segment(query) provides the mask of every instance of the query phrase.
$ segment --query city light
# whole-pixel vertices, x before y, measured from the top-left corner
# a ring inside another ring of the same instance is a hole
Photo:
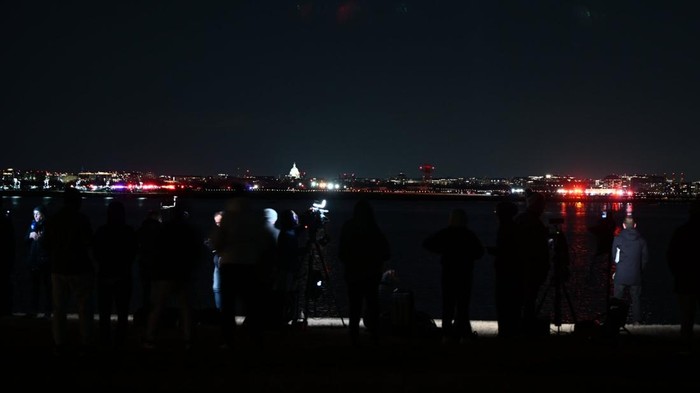
[[[150,172],[84,171],[75,173],[44,171],[25,171],[14,168],[7,168],[2,171],[0,191],[11,192],[50,192],[72,187],[87,193],[173,193],[186,190],[190,192],[237,192],[244,191],[267,192],[323,192],[360,193],[364,192],[407,195],[444,195],[466,197],[505,197],[510,196],[521,198],[530,191],[542,193],[549,198],[580,200],[597,199],[623,200],[634,199],[690,199],[700,195],[700,181],[688,181],[685,176],[645,174],[639,175],[608,175],[600,179],[583,179],[572,176],[556,175],[550,173],[509,178],[467,177],[437,177],[435,165],[425,164],[419,167],[412,177],[402,172],[388,178],[359,178],[354,174],[340,173],[337,178],[320,178],[310,177],[302,170],[296,178],[298,168],[290,174],[274,176],[255,176],[248,170],[235,175],[220,174],[213,176],[185,176],[157,175]]]

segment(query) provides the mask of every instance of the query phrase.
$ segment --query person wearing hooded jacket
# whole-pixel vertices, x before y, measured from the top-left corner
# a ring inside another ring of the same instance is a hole
[[[642,317],[640,299],[641,295],[642,273],[649,259],[647,242],[636,229],[636,223],[633,217],[627,216],[623,222],[623,230],[614,238],[611,251],[615,264],[613,297],[617,299],[623,299],[626,292],[629,292],[629,296],[631,300],[633,322],[637,324],[641,323]]]
[[[234,348],[235,332],[237,328],[236,318],[237,305],[242,305],[245,318],[244,324],[247,328],[250,337],[257,346],[261,346],[263,342],[262,330],[264,326],[262,322],[263,303],[261,297],[265,296],[263,288],[264,278],[272,265],[275,257],[275,237],[267,226],[263,210],[255,208],[247,197],[238,197],[228,202],[221,222],[221,230],[217,231],[212,243],[221,256],[219,262],[221,289],[221,326],[224,343],[222,348],[230,350]]]

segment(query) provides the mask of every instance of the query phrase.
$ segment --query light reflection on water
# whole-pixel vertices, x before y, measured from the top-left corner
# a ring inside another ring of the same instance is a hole
[[[570,262],[569,269],[569,278],[563,285],[564,296],[568,295],[572,307],[564,297],[559,307],[565,322],[572,322],[578,320],[601,319],[606,307],[608,296],[611,291],[611,267],[606,256],[596,257],[596,244],[595,239],[589,231],[589,227],[596,223],[602,216],[603,211],[612,216],[619,223],[627,211],[631,211],[631,203],[606,204],[600,203],[585,203],[579,202],[561,202],[557,204],[557,211],[564,222],[562,230],[566,236],[568,245]],[[556,305],[553,304],[553,288],[548,293],[542,310],[553,312]]]
[[[595,241],[587,229],[601,217],[603,210],[613,215],[618,227],[625,215],[632,214],[638,219],[638,231],[648,240],[651,258],[650,265],[644,277],[642,300],[646,323],[677,323],[677,306],[671,288],[671,278],[665,263],[665,249],[673,229],[685,221],[687,214],[687,204],[621,203],[599,203],[567,202],[549,204],[542,220],[546,223],[552,218],[563,218],[562,228],[567,238],[571,260],[569,280],[565,284],[578,320],[598,318],[604,311],[608,290],[609,265],[604,261],[594,259]],[[440,314],[439,262],[437,257],[424,250],[420,244],[428,234],[445,226],[451,209],[458,207],[465,209],[469,217],[469,224],[486,246],[494,245],[497,223],[494,212],[496,201],[397,201],[377,200],[372,201],[380,227],[385,231],[392,247],[391,267],[397,269],[400,287],[415,291],[417,309],[438,318]],[[331,312],[336,304],[346,314],[345,290],[337,255],[337,240],[342,223],[350,216],[355,201],[344,199],[329,199],[329,221],[327,228],[331,241],[326,247],[325,261],[331,273],[331,283],[326,289],[335,293],[335,304],[323,304],[323,298],[314,310],[320,314]],[[115,196],[110,200],[103,197],[88,197],[83,200],[83,210],[91,219],[94,230],[106,219],[106,207],[111,200],[118,200],[125,204],[128,223],[136,227],[150,210],[169,204],[173,200],[160,197]],[[486,256],[476,263],[472,303],[472,320],[492,320],[496,317],[493,296],[493,259]],[[19,245],[31,220],[31,209],[40,204],[46,205],[51,213],[60,206],[61,198],[41,197],[4,198],[4,206],[11,210]],[[193,222],[203,234],[209,231],[214,212],[223,208],[227,200],[208,198],[186,200],[182,200],[192,207],[191,215]],[[197,307],[213,307],[211,292],[211,262],[207,257],[202,260],[196,277]],[[25,252],[24,247],[19,247],[15,280],[16,302],[19,308],[28,303],[28,273],[24,264]],[[253,201],[260,207],[272,207],[279,211],[290,208],[300,213],[309,208],[313,200],[266,199]],[[567,303],[563,301],[562,308],[564,323],[573,319]],[[544,299],[542,313],[552,313],[551,295]],[[141,302],[136,292],[132,301],[134,305]],[[524,209],[522,202],[518,208]]]

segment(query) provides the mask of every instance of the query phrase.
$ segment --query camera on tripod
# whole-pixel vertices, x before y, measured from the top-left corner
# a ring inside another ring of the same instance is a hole
[[[325,297],[335,301],[329,273],[329,269],[325,261],[326,246],[330,241],[325,225],[329,220],[327,213],[330,211],[326,208],[327,204],[325,199],[319,202],[315,201],[309,209],[300,216],[300,227],[308,231],[308,238],[303,261],[306,271],[303,307],[300,312],[301,316],[301,320],[294,323],[299,323],[303,326],[307,326],[307,320],[311,312],[310,307],[313,302],[315,310],[318,301],[324,302],[318,298]],[[343,327],[345,324],[342,317],[340,317]],[[336,312],[339,309],[336,302],[335,306]]]
[[[573,305],[566,289],[565,282],[569,277],[569,264],[570,260],[568,243],[565,235],[560,226],[564,223],[563,218],[552,218],[548,221],[551,227],[548,240],[550,248],[550,260],[553,271],[549,282],[540,300],[537,310],[539,312],[550,289],[553,289],[554,295],[553,303],[554,315],[554,323],[558,329],[561,327],[563,319],[561,304],[563,295],[567,302],[571,316],[576,324],[576,314]]]
[[[304,258],[307,262],[308,266],[307,287],[307,297],[311,299],[317,299],[320,295],[324,286],[327,281],[321,269],[326,269],[317,265],[324,253],[323,249],[330,241],[324,227],[325,223],[329,221],[327,214],[329,210],[325,208],[327,204],[326,200],[322,200],[321,202],[315,201],[312,205],[300,218],[301,229],[308,230],[308,236],[306,249]]]
[[[324,230],[323,236],[317,239],[317,234],[329,220],[326,214],[330,211],[326,207],[327,203],[325,199],[320,202],[314,202],[310,208],[300,217],[301,224],[303,228],[308,230],[309,232],[310,239],[321,242],[325,246],[329,241]]]

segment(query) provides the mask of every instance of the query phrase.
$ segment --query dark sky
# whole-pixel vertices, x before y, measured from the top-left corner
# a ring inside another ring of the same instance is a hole
[[[286,0],[198,1],[185,2],[65,1],[15,1],[1,5],[2,53],[2,166],[26,169],[147,170],[169,174],[235,173],[243,168],[261,176],[287,173],[293,162],[309,175],[332,177],[346,171],[361,177],[388,177],[401,172],[417,178],[420,163],[435,164],[435,176],[513,176],[550,173],[599,178],[611,173],[685,173],[687,179],[700,179],[698,116],[700,83],[699,22],[691,1],[525,0],[499,1]]]

